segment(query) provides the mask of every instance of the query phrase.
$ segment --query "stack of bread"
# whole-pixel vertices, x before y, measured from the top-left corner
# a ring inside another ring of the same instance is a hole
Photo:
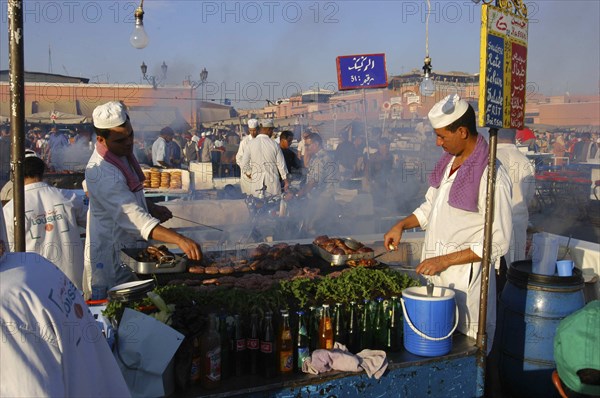
[[[160,169],[156,168],[151,168],[150,171],[150,187],[153,188],[158,188],[162,186],[161,181],[162,183],[161,174]]]
[[[143,187],[146,188],[151,188],[151,172],[148,170],[143,170],[144,178]]]
[[[168,172],[163,172],[161,173],[160,174],[160,181],[159,188],[164,189],[169,189],[170,185],[170,173]]]
[[[180,171],[172,171],[170,174],[170,183],[169,188],[172,189],[182,189],[182,172]]]

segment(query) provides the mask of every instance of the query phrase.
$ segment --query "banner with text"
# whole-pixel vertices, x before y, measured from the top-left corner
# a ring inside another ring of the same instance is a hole
[[[524,125],[526,84],[528,26],[528,20],[496,7],[483,4],[482,11],[480,66],[479,125],[489,127],[522,129]]]
[[[387,87],[387,76],[385,60],[385,54],[368,54],[364,55],[358,55],[338,56],[336,59],[338,79],[338,86],[339,90],[348,90],[370,88],[383,88]]]

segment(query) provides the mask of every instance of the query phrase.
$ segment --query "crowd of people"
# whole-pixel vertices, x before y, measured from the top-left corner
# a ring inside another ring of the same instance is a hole
[[[532,134],[534,138],[526,139],[526,137],[518,141],[520,144],[527,145],[531,151],[542,153],[550,153],[554,155],[556,165],[560,166],[565,164],[576,163],[591,163],[600,161],[600,133],[566,132],[551,133],[549,132],[537,132]]]

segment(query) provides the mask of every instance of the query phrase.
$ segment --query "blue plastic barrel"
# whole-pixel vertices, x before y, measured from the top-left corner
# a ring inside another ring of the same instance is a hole
[[[556,329],[562,319],[584,306],[584,282],[581,271],[575,268],[571,277],[565,277],[541,275],[532,273],[530,261],[519,261],[512,264],[507,273],[507,282],[500,297],[498,307],[498,324],[496,330],[495,344],[499,344],[499,369],[502,386],[514,397],[541,397],[545,398],[558,396],[551,380],[551,375],[555,367],[553,351],[553,343]]]
[[[406,350],[416,355],[430,357],[445,355],[451,351],[452,345],[452,335],[458,323],[458,314],[455,299],[455,293],[452,289],[445,287],[434,287],[432,296],[428,296],[426,286],[408,288],[402,291],[403,327],[403,340]]]

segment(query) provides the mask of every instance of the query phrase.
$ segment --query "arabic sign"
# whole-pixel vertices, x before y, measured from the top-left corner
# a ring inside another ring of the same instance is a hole
[[[482,14],[479,111],[479,124],[483,126],[501,128],[523,128],[525,109],[528,25],[528,20],[501,9],[487,5],[482,5]]]
[[[358,55],[338,56],[336,60],[338,76],[338,90],[347,90],[371,88],[383,88],[387,87],[387,76],[385,60],[385,54],[369,54],[365,55]]]

